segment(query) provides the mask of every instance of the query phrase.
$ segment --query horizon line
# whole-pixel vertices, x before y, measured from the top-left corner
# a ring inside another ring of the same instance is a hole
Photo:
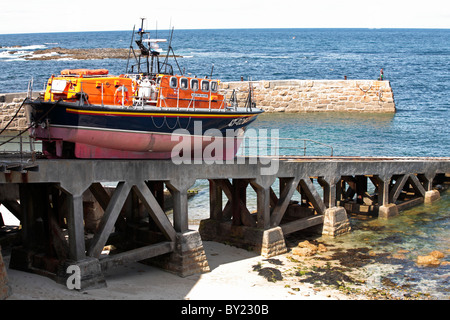
[[[256,27],[252,28],[244,27],[226,27],[222,28],[189,28],[175,29],[178,30],[184,31],[213,30],[271,30],[275,29],[282,30],[321,29],[330,29],[353,30],[409,30],[450,30],[450,27]],[[7,33],[0,33],[0,35],[7,35],[30,34],[48,34],[63,33],[104,32],[130,32],[130,30],[76,30],[74,31],[45,31],[29,32]],[[170,31],[170,29],[148,29],[146,30],[163,31]]]

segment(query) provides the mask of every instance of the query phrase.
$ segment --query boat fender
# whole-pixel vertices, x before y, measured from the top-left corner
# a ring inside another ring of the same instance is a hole
[[[113,100],[117,103],[115,104],[122,104],[122,98],[124,104],[127,104],[129,100],[129,94],[128,90],[125,86],[121,86],[117,88],[114,95],[115,99]],[[123,97],[122,94],[122,89],[123,91]]]

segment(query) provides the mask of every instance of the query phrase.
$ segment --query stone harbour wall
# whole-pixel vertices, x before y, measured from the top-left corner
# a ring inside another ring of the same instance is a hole
[[[254,91],[254,101],[258,107],[262,108],[267,112],[357,112],[380,113],[391,113],[395,112],[394,94],[389,81],[364,80],[263,80],[250,82]],[[239,106],[244,106],[246,97],[249,89],[249,82],[242,81],[240,82],[223,82],[221,85],[224,90],[236,90]]]
[[[22,103],[26,96],[26,93],[8,93],[4,94],[0,94],[0,130],[6,127],[10,121],[15,115],[18,109]],[[25,106],[21,108],[16,117],[7,128],[9,130],[22,130],[26,128],[27,122],[25,110]]]

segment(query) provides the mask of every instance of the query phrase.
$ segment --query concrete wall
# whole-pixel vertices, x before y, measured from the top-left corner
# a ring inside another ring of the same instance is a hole
[[[393,91],[388,81],[364,80],[264,80],[252,82],[256,104],[267,112],[356,112],[389,113],[395,112],[395,107]],[[4,128],[13,116],[25,97],[27,93],[6,93],[0,95],[0,129]],[[222,82],[222,89],[229,90],[237,89],[239,106],[244,106],[249,86],[249,82]],[[26,128],[25,109],[23,107],[18,116],[7,129],[20,130]],[[228,99],[231,94],[228,90]]]
[[[360,112],[383,113],[391,113],[395,112],[395,106],[393,92],[389,81],[365,80],[283,80],[265,81],[264,80],[251,82],[254,90],[254,100],[259,107],[263,108],[267,112]],[[239,106],[244,106],[245,98],[247,94],[249,86],[249,82],[223,82],[222,88],[228,90],[237,89],[241,93],[238,94]]]

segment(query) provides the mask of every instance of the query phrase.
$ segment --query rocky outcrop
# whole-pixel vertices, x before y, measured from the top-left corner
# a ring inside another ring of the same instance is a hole
[[[34,51],[33,54],[28,55],[23,57],[27,60],[55,60],[63,58],[67,58],[79,60],[104,59],[127,59],[129,54],[129,48],[103,48],[81,49],[69,49],[58,47]]]
[[[130,56],[130,48],[99,48],[77,49],[72,49],[57,47],[52,48],[36,50],[27,54],[22,55],[21,58],[24,58],[26,60],[52,60],[67,59],[82,60],[105,59],[128,59],[129,56],[133,58],[133,55]],[[182,56],[175,55],[178,58],[182,58]],[[14,51],[10,51],[9,53],[14,53]]]

